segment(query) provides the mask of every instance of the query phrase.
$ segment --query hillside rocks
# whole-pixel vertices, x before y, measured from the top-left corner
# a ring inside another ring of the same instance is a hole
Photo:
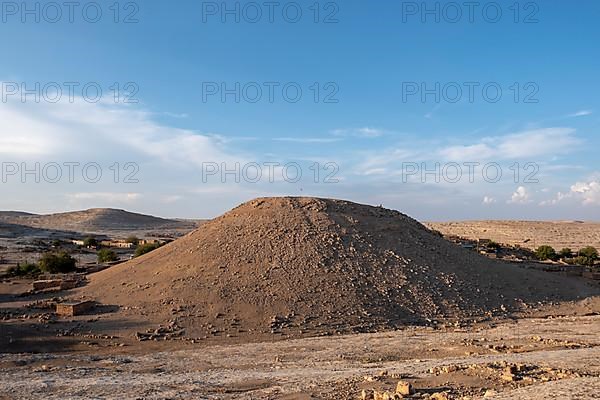
[[[186,236],[147,255],[93,275],[91,282],[82,292],[105,304],[118,304],[124,313],[155,325],[173,321],[185,331],[188,338],[235,338],[249,340],[258,335],[281,337],[301,335],[324,335],[392,329],[409,324],[429,324],[439,320],[469,320],[507,314],[528,304],[576,299],[593,291],[581,282],[525,269],[482,257],[452,244],[414,220],[396,211],[338,200],[307,198],[265,198],[248,202],[209,222]]]

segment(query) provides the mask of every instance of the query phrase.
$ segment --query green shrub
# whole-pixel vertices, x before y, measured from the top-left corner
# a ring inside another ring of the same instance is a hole
[[[490,242],[486,244],[487,249],[492,250],[498,250],[502,247],[501,246],[499,243],[492,241],[490,241]]]
[[[145,254],[150,252],[160,247],[161,246],[157,243],[145,243],[147,244],[138,245],[134,254],[134,257],[138,257]]]
[[[589,258],[594,260],[598,259],[599,255],[597,249],[591,246],[588,246],[588,247],[581,249],[578,254],[580,256]]]
[[[553,247],[546,245],[542,246],[540,246],[535,252],[536,257],[540,260],[544,261],[545,260],[555,260],[556,258],[556,253]]]
[[[138,246],[139,242],[139,239],[135,236],[131,236],[126,239],[126,242],[132,244],[136,246]]]
[[[35,276],[40,274],[41,272],[40,268],[36,264],[25,262],[27,263],[22,263],[8,269],[7,273],[12,276]]]
[[[563,248],[558,254],[559,258],[564,259],[572,258],[573,257],[573,253],[571,249],[569,248]]]
[[[598,251],[593,247],[589,246],[580,250],[577,255],[573,260],[574,264],[589,266],[594,266],[595,262],[598,258]]]
[[[97,254],[97,258],[99,263],[104,263],[116,261],[118,260],[117,254],[113,251],[108,249],[100,249]]]
[[[96,238],[92,237],[86,237],[83,242],[83,246],[86,247],[91,248],[89,247],[94,248],[98,246],[98,242]]]
[[[43,271],[49,273],[64,273],[73,272],[76,268],[76,260],[67,253],[65,252],[60,252],[58,253],[47,253],[42,256],[39,261],[39,268]]]
[[[589,266],[593,266],[595,262],[596,261],[592,258],[584,256],[578,256],[573,259],[573,260],[575,264],[580,265]]]

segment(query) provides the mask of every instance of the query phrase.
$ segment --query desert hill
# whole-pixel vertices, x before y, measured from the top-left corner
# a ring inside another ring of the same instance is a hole
[[[0,211],[0,218],[9,218],[27,216],[35,216],[36,214],[18,211]]]
[[[101,232],[115,230],[121,231],[159,229],[193,229],[197,225],[191,221],[183,221],[166,219],[114,209],[105,209],[101,208],[79,211],[44,215],[40,215],[17,212],[0,212],[0,221],[7,223],[35,228],[50,229],[56,229],[65,231],[86,232]]]
[[[524,248],[535,249],[542,245],[552,245],[557,251],[564,248],[569,248],[573,250],[578,250],[587,246],[593,246],[600,249],[600,223],[575,221],[461,221],[459,222],[429,223],[425,225],[446,235],[454,235],[474,240],[481,239],[490,239],[502,244],[518,245]]]
[[[186,236],[147,255],[93,275],[90,284],[77,293],[105,304],[122,306],[115,318],[140,321],[148,325],[169,323],[184,328],[188,337],[237,337],[242,339],[281,333],[317,335],[325,333],[363,331],[391,328],[443,318],[466,319],[496,315],[540,302],[570,300],[598,292],[583,282],[526,269],[486,258],[455,245],[400,212],[338,200],[307,198],[265,198],[248,202],[205,224]]]

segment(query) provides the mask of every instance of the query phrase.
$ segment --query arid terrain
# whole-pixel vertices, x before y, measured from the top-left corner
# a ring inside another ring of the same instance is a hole
[[[499,243],[533,249],[543,245],[549,245],[558,250],[565,248],[576,250],[589,246],[593,246],[600,249],[600,223],[594,222],[570,221],[460,221],[462,222],[425,223],[429,228],[434,229],[446,235],[454,235],[474,240],[483,239],[490,239]]]
[[[81,240],[92,235],[99,240],[122,239],[132,236],[143,238],[166,238],[171,239],[187,234],[205,221],[199,221],[166,219],[113,209],[91,209],[82,211],[44,215],[10,211],[0,212],[0,273],[11,265],[23,262],[29,262],[38,259],[43,253],[52,249],[52,243],[59,241],[63,243],[69,243],[73,240]],[[77,251],[76,257],[81,264],[94,262],[95,258],[95,253],[84,251]],[[129,257],[130,252],[124,251],[122,257]]]
[[[31,281],[26,278],[5,278],[0,284],[0,399],[90,399],[374,399],[584,399],[599,398],[600,380],[600,284],[590,278],[540,270],[524,261],[517,264],[489,258],[450,242],[401,212],[338,200],[306,198],[267,198],[250,201],[147,254],[86,276],[82,284],[70,290],[31,291]],[[58,315],[54,310],[73,301],[92,301],[95,307],[75,315]],[[593,237],[579,231],[579,241],[593,244]],[[103,226],[118,227],[118,218]],[[144,228],[147,218],[135,217]],[[37,221],[33,229],[48,229]]]
[[[197,226],[196,221],[166,219],[114,209],[107,209],[99,208],[73,212],[42,215],[19,212],[0,212],[0,222],[7,224],[38,229],[68,232],[91,233],[107,233],[137,231],[147,231],[158,230],[165,232],[170,230],[179,231],[188,231],[193,229]]]

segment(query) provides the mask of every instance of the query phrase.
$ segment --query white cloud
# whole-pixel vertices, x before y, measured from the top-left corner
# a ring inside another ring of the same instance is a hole
[[[581,198],[583,205],[600,205],[600,181],[592,181],[590,182],[579,182],[571,187],[571,193],[577,198]]]
[[[556,205],[562,203],[578,203],[583,205],[592,206],[600,205],[600,180],[593,179],[586,182],[578,182],[571,186],[568,192],[558,192],[554,198],[540,202],[540,205],[545,206]]]
[[[375,153],[363,154],[355,167],[353,172],[357,175],[362,176],[388,174],[388,173],[401,174],[402,170],[402,163],[407,162],[412,162],[423,159],[421,155],[416,153],[411,150],[398,148],[384,151],[379,151]]]
[[[433,106],[435,107],[424,115],[424,118],[428,119],[432,119],[433,118],[435,113],[441,108],[441,105],[439,104],[435,106]]]
[[[139,193],[125,193],[103,192],[84,192],[80,193],[74,193],[66,195],[69,201],[97,201],[107,203],[133,203],[140,199],[143,196]]]
[[[496,153],[495,149],[487,144],[481,143],[479,144],[460,146],[453,146],[440,150],[440,153],[443,158],[447,160],[458,161],[471,161],[492,158]]]
[[[441,149],[439,153],[442,158],[453,161],[474,161],[494,159],[498,160],[517,159],[531,159],[535,157],[545,157],[568,153],[581,142],[575,136],[575,130],[571,128],[547,128],[522,132],[496,137],[489,137],[482,139],[479,143],[457,146],[452,146]]]
[[[179,201],[183,199],[184,197],[180,195],[165,195],[161,197],[161,202],[167,204],[171,204]]]
[[[240,156],[233,154],[225,148],[218,136],[209,134],[202,134],[191,130],[175,128],[160,124],[152,119],[153,114],[128,106],[102,103],[90,103],[78,98],[72,104],[66,99],[54,104],[46,103],[22,103],[17,100],[12,100],[0,106],[0,152],[5,160],[11,158],[45,160],[58,158],[76,160],[86,159],[90,161],[113,160],[125,160],[138,161],[143,159],[179,165],[198,165],[207,161],[220,162],[234,160],[240,161]]]
[[[495,198],[488,196],[484,196],[482,203],[488,205],[497,203],[497,200]]]
[[[383,131],[378,129],[366,127],[358,129],[358,132],[364,137],[372,138],[379,137],[383,135]]]
[[[389,173],[389,170],[385,168],[373,168],[371,169],[363,170],[362,175],[366,176],[379,175],[384,175]]]
[[[188,118],[189,116],[188,114],[184,113],[177,113],[167,112],[163,112],[162,115],[173,118],[180,119]]]
[[[517,189],[512,195],[510,200],[508,200],[509,205],[510,204],[526,204],[531,202],[530,195],[529,191],[523,186],[521,186],[517,188]]]
[[[340,141],[342,139],[336,138],[313,138],[309,137],[305,138],[299,137],[282,137],[278,138],[275,138],[272,140],[277,141],[283,142],[302,143],[332,143]]]
[[[582,110],[568,115],[568,117],[577,117],[588,116],[593,114],[593,111],[589,110]]]
[[[336,136],[349,136],[367,138],[375,138],[383,136],[386,132],[383,130],[371,127],[361,127],[363,128],[343,129],[335,129],[330,133]]]
[[[136,106],[109,103],[105,101],[93,104],[77,97],[72,104],[67,98],[57,103],[40,102],[36,103],[32,101],[24,103],[16,96],[0,106],[0,157],[3,162],[23,163],[30,168],[35,164],[76,162],[81,165],[92,162],[100,164],[102,172],[100,181],[92,184],[82,178],[81,167],[76,168],[74,181],[70,181],[64,168],[63,179],[59,183],[44,186],[45,195],[26,206],[32,210],[51,209],[55,211],[94,207],[133,206],[148,209],[169,203],[176,199],[163,197],[170,194],[164,182],[181,185],[196,184],[202,179],[202,165],[206,162],[231,165],[247,163],[253,157],[244,152],[234,150],[235,146],[217,135],[172,127],[156,121],[156,113],[143,111]],[[33,179],[22,185],[16,178],[3,187],[2,208],[21,208],[27,193],[39,193],[41,188]],[[125,183],[125,179],[132,171],[124,167],[129,161],[138,165],[139,170],[135,177],[140,183]],[[110,167],[119,163],[120,174],[117,181],[115,170]],[[152,197],[139,195],[150,191],[156,194]],[[244,189],[232,185],[239,192],[244,193]]]

